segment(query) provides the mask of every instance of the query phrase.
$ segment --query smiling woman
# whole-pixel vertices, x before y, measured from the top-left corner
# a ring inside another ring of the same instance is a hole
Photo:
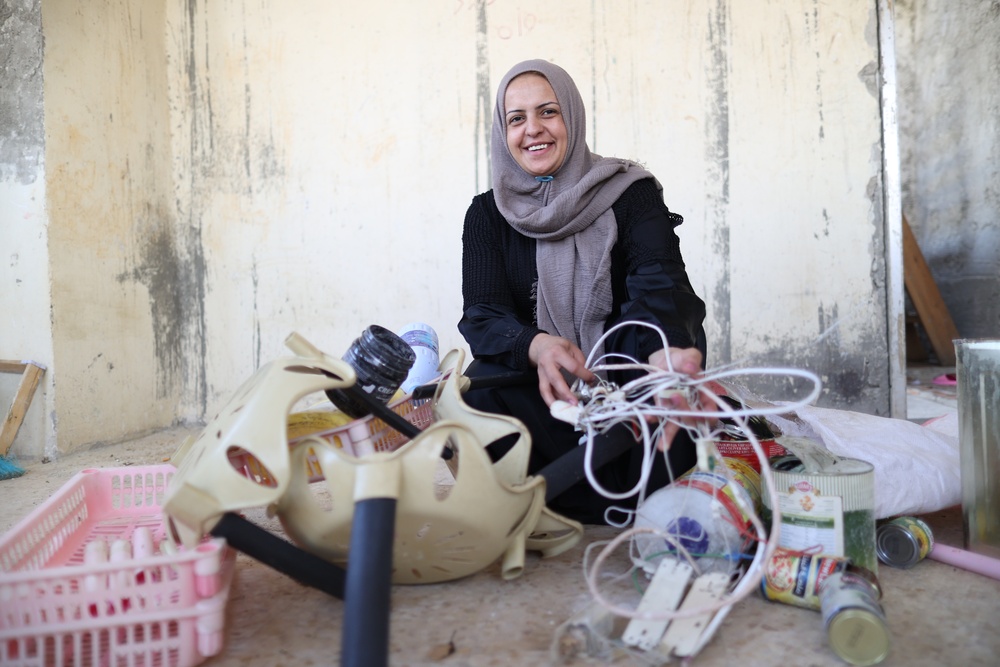
[[[704,304],[691,289],[674,229],[683,219],[665,206],[661,187],[653,175],[632,161],[592,154],[586,142],[586,120],[582,98],[573,80],[562,68],[541,59],[516,64],[503,78],[497,90],[491,141],[493,189],[474,198],[467,212],[463,234],[463,317],[458,325],[475,358],[464,374],[472,378],[537,369],[538,385],[469,390],[465,401],[481,410],[511,415],[523,421],[533,436],[529,472],[536,472],[575,448],[580,437],[569,424],[552,418],[548,408],[555,400],[578,403],[565,377],[574,375],[589,383],[597,379],[587,367],[587,355],[613,354],[691,374],[699,372],[705,355]],[[551,507],[583,522],[603,522],[610,502],[583,481],[548,503]],[[640,475],[641,451],[629,452],[597,472],[599,483],[614,494],[634,487]],[[679,438],[669,452],[669,467],[678,473],[686,471],[695,461],[690,443]],[[647,491],[652,491],[669,480],[666,457],[657,461]],[[618,323],[640,321],[662,330],[670,344],[666,350],[657,330],[641,326],[621,327],[601,342],[603,335]],[[633,438],[624,428],[607,436]],[[621,372],[609,380],[620,383],[629,378]]]
[[[525,73],[513,79],[507,88],[505,95],[507,145],[512,157],[525,172],[535,177],[552,175],[562,164],[567,150],[567,131],[556,96],[547,79],[537,73]]]

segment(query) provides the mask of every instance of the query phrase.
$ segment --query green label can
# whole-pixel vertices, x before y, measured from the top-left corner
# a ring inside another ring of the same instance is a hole
[[[905,568],[912,567],[928,555],[934,544],[932,531],[924,521],[914,517],[900,517],[879,525],[876,532],[876,551],[881,562],[894,567]]]
[[[884,611],[877,601],[878,591],[868,578],[852,572],[843,571],[833,573],[825,579],[820,591],[821,611],[830,646],[839,657],[852,665],[867,666],[877,664],[887,656],[890,646],[890,639]]]

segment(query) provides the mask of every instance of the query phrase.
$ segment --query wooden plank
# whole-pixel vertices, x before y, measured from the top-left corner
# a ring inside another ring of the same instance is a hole
[[[21,362],[6,360],[0,360],[0,372],[4,372],[22,374],[26,366],[25,362]]]
[[[907,362],[927,362],[929,359],[928,350],[923,341],[921,334],[922,328],[920,327],[919,318],[915,315],[907,315],[905,319],[905,335],[906,358]]]
[[[6,456],[15,438],[30,404],[43,369],[32,363],[23,364],[24,369],[19,386],[3,424],[2,430],[0,430],[0,455]]]
[[[956,360],[953,341],[960,337],[921,250],[904,214],[903,219],[904,262],[904,284],[940,364],[944,366],[955,366]]]

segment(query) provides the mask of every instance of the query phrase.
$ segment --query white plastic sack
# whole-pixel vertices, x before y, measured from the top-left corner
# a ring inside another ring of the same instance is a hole
[[[810,438],[822,444],[836,455],[867,461],[874,466],[875,492],[875,513],[877,519],[903,515],[918,515],[953,506],[961,502],[961,489],[957,413],[947,415],[921,426],[910,421],[880,417],[854,412],[808,406],[797,410],[787,419],[773,416],[767,418],[786,435]]]

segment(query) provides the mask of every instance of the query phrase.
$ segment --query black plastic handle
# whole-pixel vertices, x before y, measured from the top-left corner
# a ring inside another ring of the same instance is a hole
[[[417,437],[421,432],[419,428],[396,413],[387,406],[360,388],[356,383],[343,389],[342,391],[361,404],[367,409],[369,414],[373,415],[384,421],[391,427],[409,439]],[[334,377],[332,374],[324,372],[327,376]]]
[[[538,382],[537,370],[533,370],[500,374],[489,376],[470,378],[467,384],[461,391],[465,391],[485,388],[517,386]],[[432,398],[439,384],[436,382],[418,386],[411,392],[414,399]]]
[[[327,593],[339,599],[344,599],[345,593],[346,573],[344,569],[301,549],[238,515],[230,512],[225,514],[211,531],[212,536],[224,538],[230,546],[264,564],[294,579],[304,585],[312,587]]]

